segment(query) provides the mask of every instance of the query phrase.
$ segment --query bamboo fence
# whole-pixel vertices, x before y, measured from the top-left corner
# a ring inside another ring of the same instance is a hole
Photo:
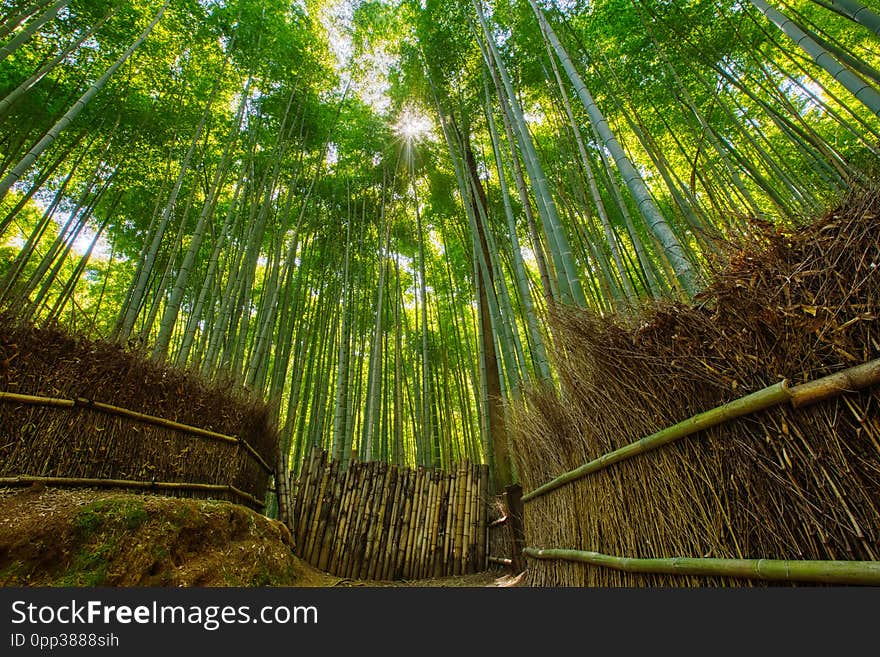
[[[184,434],[237,447],[267,474],[274,475],[274,471],[260,454],[243,438],[227,435],[117,406],[80,397],[72,399],[21,394],[0,391],[0,403],[63,409],[87,409],[92,411],[170,430]],[[231,484],[201,483],[174,481],[144,481],[120,478],[98,477],[39,476],[29,474],[19,474],[11,476],[0,476],[0,486],[22,486],[36,484],[59,486],[136,489],[150,491],[203,493],[215,495],[229,496],[260,511],[265,507],[263,501]]]
[[[206,380],[194,372],[176,368],[114,342],[73,335],[50,325],[32,325],[0,313],[0,486],[40,483],[56,486],[84,486],[155,491],[167,495],[224,499],[262,509],[274,470],[279,438],[269,405],[227,380]]]
[[[344,578],[374,580],[424,579],[478,572],[485,569],[487,563],[486,542],[488,518],[488,466],[462,462],[453,473],[421,468],[414,470],[377,462],[352,462],[344,472],[325,450],[313,449],[306,459],[295,487],[292,524],[300,557],[318,568]]]
[[[878,385],[880,282],[880,191],[849,200],[813,224],[792,231],[766,232],[758,247],[737,243],[730,259],[695,303],[661,302],[647,304],[635,314],[601,317],[576,309],[554,310],[555,361],[561,382],[557,391],[527,390],[522,403],[510,409],[512,453],[524,488],[527,568],[524,584],[546,586],[754,586],[788,568],[793,577],[781,581],[833,581],[800,577],[838,577],[841,570],[873,570],[880,559],[880,391]]]

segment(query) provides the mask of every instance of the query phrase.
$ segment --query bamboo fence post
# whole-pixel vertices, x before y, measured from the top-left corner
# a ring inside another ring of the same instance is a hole
[[[454,470],[449,473],[450,478],[447,502],[447,513],[443,551],[442,555],[443,563],[443,575],[447,576],[452,574],[452,557],[455,508],[455,496],[457,488],[457,477]]]
[[[303,558],[309,563],[314,564],[312,554],[316,540],[316,536],[320,522],[320,518],[327,486],[332,475],[334,462],[325,459],[320,478],[320,482],[315,489],[315,494],[311,518],[307,530],[307,540],[303,554]]]
[[[403,577],[407,579],[412,578],[412,558],[414,546],[418,532],[418,521],[420,516],[421,506],[421,495],[423,490],[424,480],[424,468],[418,468],[416,475],[416,483],[414,489],[412,509],[410,517],[410,530],[405,553],[404,560]]]
[[[425,577],[428,548],[432,528],[431,525],[433,518],[434,501],[436,494],[436,490],[435,471],[432,470],[427,473],[427,491],[425,509],[424,528],[422,534],[422,538],[420,547],[418,551],[417,566],[417,571],[416,575],[418,579],[424,579]]]
[[[436,550],[437,536],[439,532],[439,517],[444,485],[443,473],[437,469],[433,475],[433,496],[430,513],[431,513],[429,527],[426,544],[427,549],[424,556],[423,573],[424,578],[433,577],[434,571],[434,559]]]
[[[407,568],[405,574],[406,579],[414,579],[416,575],[415,571],[416,567],[416,551],[420,535],[424,507],[423,502],[426,483],[426,470],[420,467],[418,471],[417,482],[418,482],[414,498],[414,509],[411,527],[411,535],[407,551]]]
[[[473,475],[473,469],[471,464],[466,461],[465,464],[467,474],[465,496],[465,501],[464,512],[462,521],[463,525],[462,542],[462,561],[461,568],[462,574],[468,573],[469,563],[472,558],[471,550],[472,526],[472,503],[474,494]]]
[[[480,504],[478,535],[478,550],[477,557],[479,568],[483,570],[488,569],[488,563],[486,559],[488,551],[488,530],[487,526],[488,514],[488,480],[489,474],[488,465],[480,464],[480,487],[479,506]]]
[[[369,515],[370,522],[367,533],[367,538],[361,570],[361,579],[370,579],[370,573],[372,569],[372,562],[376,545],[377,536],[381,523],[381,514],[384,506],[389,474],[389,469],[387,463],[380,463],[376,486],[373,493],[371,509]]]
[[[455,525],[453,544],[453,557],[452,574],[457,576],[461,574],[461,569],[463,530],[463,524],[466,478],[467,480],[466,471],[464,465],[460,464],[458,469],[457,484],[456,488]]]
[[[384,579],[385,564],[388,544],[393,540],[394,519],[394,513],[398,490],[400,483],[400,473],[398,467],[392,464],[389,467],[389,482],[382,514],[382,521],[380,539],[376,549],[376,560],[373,578],[379,580]]]
[[[403,512],[401,516],[401,528],[397,547],[395,551],[394,570],[393,578],[397,579],[403,576],[406,546],[409,538],[409,527],[413,496],[414,484],[413,478],[415,474],[413,470],[408,469],[406,472],[403,502]]]
[[[327,571],[335,536],[336,528],[338,524],[341,511],[341,503],[344,490],[345,474],[339,471],[339,465],[337,465],[330,501],[328,517],[326,526],[322,536],[320,549],[318,553],[317,566],[320,570]]]
[[[317,567],[320,559],[320,554],[324,541],[324,537],[329,520],[329,516],[333,507],[333,493],[336,485],[338,462],[330,460],[329,474],[327,482],[323,489],[319,502],[320,505],[316,514],[317,520],[317,525],[313,539],[314,542],[309,562]]]
[[[468,544],[468,550],[467,573],[473,573],[477,572],[477,552],[479,517],[479,484],[480,480],[478,464],[471,464],[471,472],[472,478],[471,493],[470,516],[469,520],[470,534]]]
[[[340,500],[340,509],[336,527],[334,533],[331,550],[331,556],[327,568],[330,573],[337,574],[341,550],[343,546],[346,528],[350,512],[350,502],[353,485],[355,469],[350,465],[346,471],[343,486],[343,491]]]
[[[422,499],[422,511],[420,515],[420,526],[417,547],[414,556],[415,567],[414,572],[414,578],[421,578],[424,561],[424,555],[429,527],[428,527],[431,514],[431,500],[433,492],[433,470],[430,469],[425,472],[425,484]]]
[[[348,552],[348,561],[345,577],[356,577],[359,570],[361,556],[363,551],[362,540],[366,519],[365,517],[370,495],[372,491],[372,485],[375,472],[375,462],[364,463],[364,483],[359,497],[357,511],[353,528],[352,541]]]
[[[445,524],[445,516],[444,512],[448,491],[448,478],[444,472],[440,472],[438,479],[438,496],[436,506],[436,513],[434,525],[434,530],[431,542],[428,560],[428,575],[435,578],[440,577],[439,568],[440,561],[437,557],[441,554],[443,537],[443,528]]]
[[[306,529],[311,513],[312,499],[315,473],[319,468],[319,463],[321,459],[321,452],[316,448],[314,448],[307,468],[304,468],[301,474],[301,482],[298,488],[298,500],[299,515],[297,519],[296,545],[301,549],[305,549],[306,537]],[[303,558],[305,553],[300,553]]]
[[[396,476],[396,484],[394,493],[387,539],[384,551],[381,571],[379,578],[384,580],[393,579],[393,562],[394,548],[399,540],[399,536],[401,503],[405,486],[405,470],[394,465]]]
[[[343,547],[341,548],[339,569],[337,574],[342,577],[347,577],[354,548],[354,540],[358,518],[358,511],[366,482],[366,465],[356,461],[351,461],[348,466],[355,469],[355,474],[353,488],[349,504],[348,518],[344,538]]]

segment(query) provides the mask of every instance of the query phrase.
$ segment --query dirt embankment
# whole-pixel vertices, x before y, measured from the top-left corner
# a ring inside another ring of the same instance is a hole
[[[62,586],[328,586],[339,580],[316,571],[299,560],[292,552],[289,533],[283,525],[236,504],[219,501],[185,499],[89,490],[65,490],[34,487],[24,490],[0,490],[0,585]]]
[[[237,504],[221,501],[175,498],[88,489],[63,489],[34,486],[27,489],[0,489],[0,586],[291,586],[304,587],[367,586],[472,587],[516,585],[517,578],[503,576],[502,572],[486,572],[462,577],[404,582],[379,582],[342,579],[315,569],[294,555],[289,531],[284,525]]]

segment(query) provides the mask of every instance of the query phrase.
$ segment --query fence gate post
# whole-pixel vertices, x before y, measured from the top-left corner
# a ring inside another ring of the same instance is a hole
[[[512,566],[515,572],[520,572],[523,568],[523,556],[522,552],[525,546],[524,527],[523,520],[524,506],[522,500],[522,487],[518,484],[513,484],[504,489],[505,504],[507,509],[507,516],[513,538]]]

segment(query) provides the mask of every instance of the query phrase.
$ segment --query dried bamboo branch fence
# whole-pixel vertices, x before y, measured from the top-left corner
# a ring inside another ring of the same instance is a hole
[[[351,463],[344,473],[337,462],[329,459],[326,450],[314,449],[306,459],[298,481],[293,506],[293,528],[300,557],[316,567],[341,577],[374,580],[420,579],[472,573],[485,570],[487,561],[486,547],[488,499],[488,466],[464,462],[453,472],[446,473],[438,470],[401,468],[381,462]]]
[[[74,399],[20,394],[0,391],[0,403],[9,403],[65,409],[82,408],[173,430],[185,434],[233,445],[240,448],[268,474],[274,476],[274,471],[251,445],[245,439],[227,435],[120,407],[79,397]],[[265,502],[231,484],[180,482],[141,481],[126,479],[74,477],[55,476],[51,477],[21,474],[13,476],[0,476],[0,486],[19,486],[37,483],[59,486],[77,486],[175,491],[196,491],[229,494],[261,512]]]
[[[119,488],[152,491],[174,496],[207,497],[241,503],[262,510],[274,468],[278,439],[271,406],[230,381],[206,380],[196,372],[175,368],[117,343],[71,334],[51,325],[32,325],[0,313],[0,486],[20,486],[37,483],[59,486]]]
[[[793,387],[786,380],[702,413],[601,456],[556,477],[522,496],[522,502],[529,502],[615,464],[670,444],[680,439],[749,414],[753,414],[788,402],[795,408],[802,408],[880,384],[880,357],[863,364]],[[523,554],[534,559],[574,561],[634,573],[722,576],[781,581],[799,581],[836,584],[880,585],[880,561],[744,559],[693,558],[681,557],[644,559],[620,557],[588,551],[559,548],[545,549],[526,547]]]
[[[761,580],[740,575],[766,556],[784,563],[877,563],[880,557],[880,386],[802,404],[822,389],[798,385],[821,378],[827,390],[854,388],[851,368],[863,362],[866,376],[880,354],[880,240],[880,189],[847,200],[813,224],[792,230],[758,230],[754,243],[733,243],[728,261],[693,303],[666,301],[647,304],[633,313],[602,317],[578,309],[554,309],[554,359],[561,382],[557,391],[531,390],[510,411],[511,447],[526,495],[525,534],[530,553],[524,584],[546,586],[756,586]],[[705,410],[729,404],[746,392],[770,387],[786,378],[797,398],[713,426]],[[687,417],[700,418],[700,435],[677,441],[689,432]],[[543,485],[573,471],[565,486]]]

